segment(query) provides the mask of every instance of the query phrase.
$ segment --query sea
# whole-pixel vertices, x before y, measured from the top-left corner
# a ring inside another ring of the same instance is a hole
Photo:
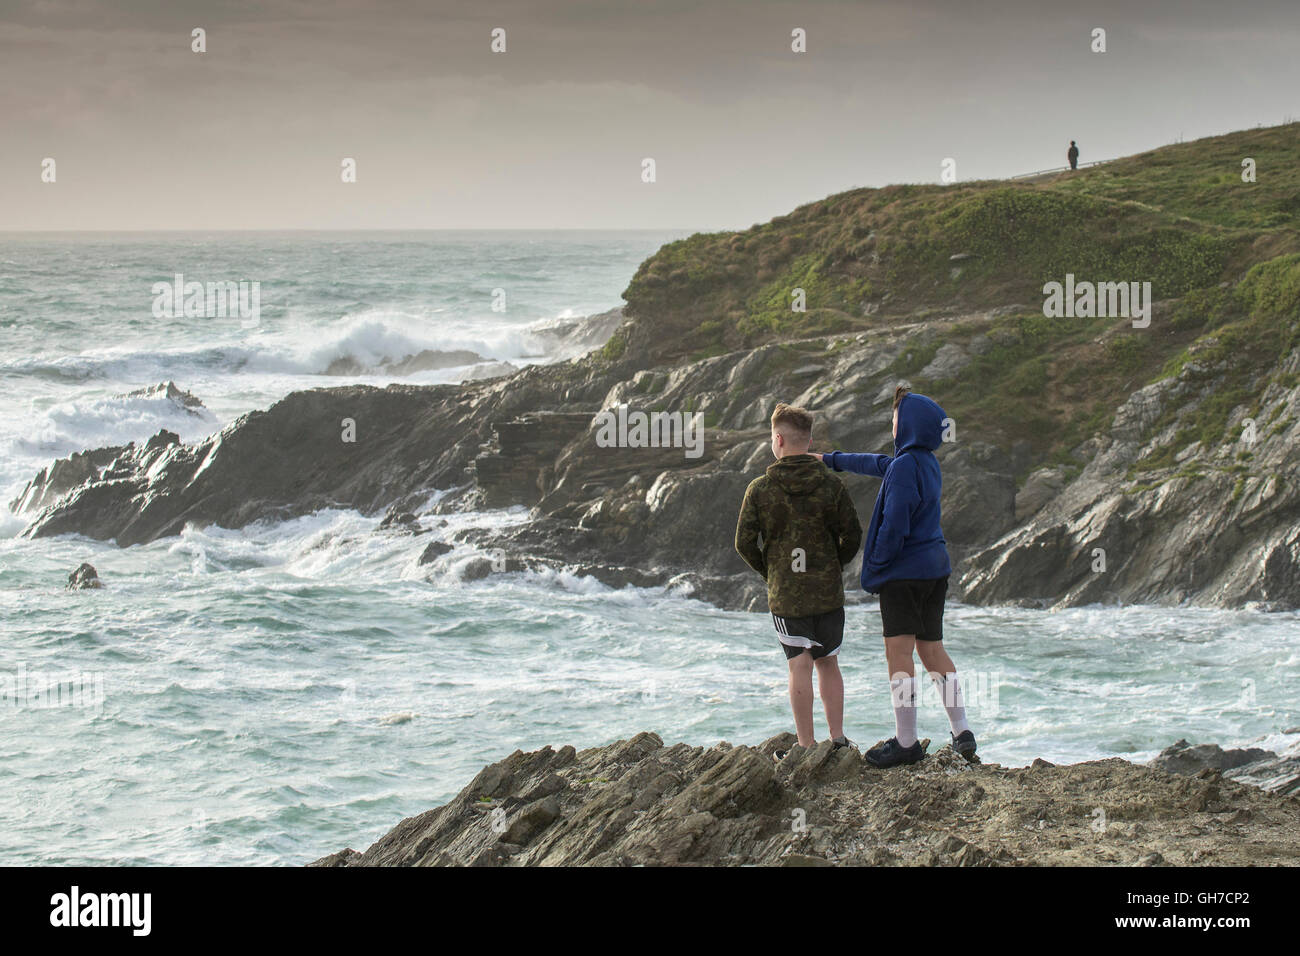
[[[243,528],[188,527],[181,535],[127,548],[74,535],[36,540],[21,537],[28,520],[0,507],[0,865],[299,865],[346,847],[362,850],[402,819],[448,801],[486,764],[521,749],[600,746],[648,729],[670,742],[754,744],[791,727],[784,660],[767,614],[723,612],[680,591],[609,587],[569,572],[501,573],[470,581],[461,572],[477,555],[465,545],[435,571],[416,562],[427,543],[465,527],[526,522],[523,508],[459,515],[427,536],[372,534],[381,518],[337,509]],[[50,461],[78,451],[146,439],[163,427],[195,441],[295,390],[348,384],[449,383],[573,356],[556,328],[617,306],[639,263],[680,232],[493,232],[0,234],[0,491],[6,504]],[[949,605],[946,643],[960,670],[983,759],[1009,766],[1115,757],[1144,762],[1178,739],[1284,750],[1300,741],[1298,614],[1144,606],[1039,610]],[[861,602],[850,605],[843,653],[847,734],[863,746],[893,734],[877,609]],[[258,316],[193,314],[161,304],[159,289],[180,282],[258,282]],[[471,352],[464,364],[395,373],[385,367],[422,352]],[[941,747],[949,730],[937,693],[922,693],[920,731]],[[189,412],[164,396],[129,394],[167,381],[202,400]],[[68,591],[67,575],[84,561],[97,567],[104,589]]]

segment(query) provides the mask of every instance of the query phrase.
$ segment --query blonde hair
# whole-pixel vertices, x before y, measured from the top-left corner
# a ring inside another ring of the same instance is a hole
[[[779,430],[787,430],[802,440],[811,440],[814,418],[813,414],[805,409],[782,402],[777,405],[771,417],[771,426]]]

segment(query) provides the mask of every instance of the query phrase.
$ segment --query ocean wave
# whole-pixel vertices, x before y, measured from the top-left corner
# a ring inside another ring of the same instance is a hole
[[[184,383],[216,374],[312,376],[374,372],[402,376],[425,372],[467,369],[483,363],[543,363],[571,357],[603,343],[619,320],[608,313],[588,318],[564,314],[522,325],[500,324],[485,329],[482,323],[471,324],[386,310],[367,310],[324,325],[304,323],[279,331],[264,327],[241,334],[232,330],[228,341],[204,341],[169,349],[140,345],[119,345],[58,356],[29,356],[0,362],[0,373],[59,382],[100,380],[133,383],[171,379]],[[426,355],[427,361],[411,361]],[[449,360],[439,364],[439,355]]]

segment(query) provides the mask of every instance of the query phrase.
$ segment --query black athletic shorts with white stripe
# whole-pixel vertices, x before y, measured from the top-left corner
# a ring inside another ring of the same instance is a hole
[[[774,624],[787,659],[791,659],[808,650],[814,659],[837,655],[841,646],[845,620],[845,610],[841,607],[832,611],[805,617],[785,617],[772,614]]]

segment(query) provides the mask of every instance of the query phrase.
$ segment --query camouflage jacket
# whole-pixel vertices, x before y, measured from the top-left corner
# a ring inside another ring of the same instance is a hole
[[[856,510],[842,482],[811,454],[786,456],[769,466],[765,475],[754,480],[747,488],[735,533],[735,546],[744,561],[766,579],[770,611],[784,617],[805,617],[834,610],[844,605],[842,570],[856,556],[862,533]]]

